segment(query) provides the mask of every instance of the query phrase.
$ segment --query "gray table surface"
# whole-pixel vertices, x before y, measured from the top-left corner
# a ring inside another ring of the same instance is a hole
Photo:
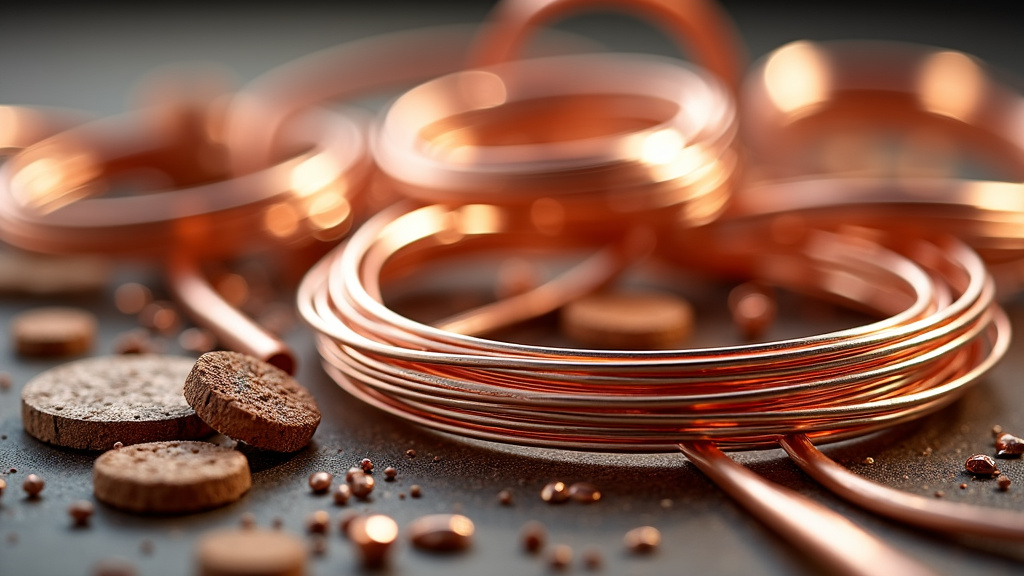
[[[349,509],[387,512],[402,524],[424,513],[461,510],[477,523],[477,540],[471,551],[450,557],[417,552],[403,540],[385,574],[529,574],[549,571],[543,560],[521,553],[516,534],[525,521],[536,519],[547,525],[552,541],[570,544],[578,553],[592,544],[605,552],[605,574],[806,574],[816,568],[736,506],[679,455],[627,456],[558,452],[471,443],[424,431],[359,403],[338,388],[319,367],[308,330],[298,326],[288,338],[301,356],[300,380],[314,393],[325,415],[311,447],[287,458],[251,453],[254,487],[240,502],[211,512],[181,517],[139,517],[99,505],[90,529],[72,529],[65,510],[72,500],[91,498],[91,454],[59,449],[39,443],[21,431],[18,391],[32,376],[57,363],[16,358],[6,329],[0,331],[0,370],[12,374],[14,387],[0,394],[0,467],[10,487],[0,502],[0,575],[88,575],[99,558],[126,557],[145,575],[192,573],[194,541],[209,529],[237,525],[241,513],[252,512],[263,526],[280,517],[288,530],[301,534],[307,513],[326,508],[335,518],[343,510],[309,492],[305,477],[318,469],[340,474],[364,456],[399,470],[397,483],[381,483],[371,502],[349,504]],[[288,60],[349,39],[424,25],[480,20],[487,3],[330,6],[300,3],[229,8],[160,4],[142,7],[5,7],[0,18],[0,102],[71,107],[107,114],[124,110],[132,84],[142,75],[160,64],[199,60],[223,63],[243,80]],[[1018,339],[1005,360],[957,404],[920,422],[866,440],[830,447],[828,453],[863,476],[926,497],[941,489],[949,500],[1024,510],[1024,461],[1003,461],[1000,466],[1016,483],[1008,493],[997,492],[993,482],[973,482],[962,471],[962,462],[970,453],[990,451],[992,424],[1024,432],[1024,398],[1018,381],[1024,371],[1024,345]],[[728,4],[754,56],[797,38],[879,38],[909,40],[964,50],[1024,75],[1020,9],[1007,2],[967,3],[940,2],[909,5],[733,2]],[[942,574],[1018,574],[1024,572],[1021,547],[939,537],[884,521],[843,503],[813,483],[777,452],[738,456],[760,474],[835,509]],[[641,25],[620,18],[575,19],[567,28],[591,33],[616,48],[671,53],[671,44]],[[605,498],[594,506],[547,506],[537,496],[543,483],[556,479],[597,483]],[[69,302],[95,310],[103,322],[95,353],[109,353],[114,337],[136,323],[113,309],[111,290]],[[349,544],[332,530],[326,554],[312,560],[311,574],[361,573]],[[665,545],[649,557],[628,556],[620,541],[625,530],[648,523],[661,529]],[[4,328],[19,310],[65,300],[19,298],[0,301]],[[19,484],[32,471],[47,478],[43,499],[24,500]],[[154,282],[153,270],[125,265],[118,270],[118,279],[139,278]],[[797,315],[777,328],[799,332],[822,327]],[[1008,303],[1015,330],[1024,329],[1024,301]],[[726,329],[720,313],[698,318],[711,334]],[[506,487],[516,495],[513,507],[499,506],[495,494]],[[424,488],[422,499],[398,499],[414,482]],[[705,291],[721,305],[721,286]],[[419,452],[414,460],[403,456],[408,447]],[[854,321],[839,314],[826,322]]]

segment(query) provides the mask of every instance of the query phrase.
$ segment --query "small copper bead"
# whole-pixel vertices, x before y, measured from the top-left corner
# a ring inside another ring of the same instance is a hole
[[[977,454],[969,457],[965,463],[965,467],[968,472],[977,476],[993,476],[997,471],[996,463],[992,458],[986,455]]]
[[[505,506],[509,506],[513,504],[513,496],[510,490],[505,489],[498,492],[498,499],[499,503]]]
[[[374,568],[385,564],[388,551],[397,538],[399,530],[397,525],[393,519],[380,513],[369,516],[360,516],[352,520],[348,528],[348,536],[351,542],[355,545],[365,567]]]
[[[321,471],[322,472],[316,472],[309,476],[308,483],[313,492],[319,494],[326,493],[331,487],[333,480],[333,476],[329,473]]]
[[[560,481],[554,481],[549,483],[542,488],[541,495],[542,500],[551,504],[565,503],[569,498],[569,490],[565,483]]]
[[[113,448],[114,450],[118,450],[124,447],[123,443],[118,441],[113,444]]]
[[[554,546],[549,556],[549,564],[553,570],[563,570],[568,568],[572,562],[573,554],[572,548],[565,544],[559,544]]]
[[[25,491],[29,498],[36,499],[45,487],[45,481],[39,476],[35,474],[29,474],[23,482],[23,490]]]
[[[1020,457],[1024,452],[1024,440],[1009,433],[1002,433],[996,437],[995,444],[997,451],[997,457],[1005,458]]]
[[[661,534],[656,528],[649,526],[643,526],[631,530],[626,533],[624,537],[624,543],[627,549],[633,553],[640,554],[652,552],[660,546],[661,540]]]
[[[349,484],[352,494],[358,498],[365,499],[371,494],[375,486],[375,481],[373,477],[362,472],[352,475],[352,479]]]
[[[76,526],[84,526],[88,525],[90,519],[94,512],[94,507],[91,502],[84,500],[73,502],[69,507],[68,512]]]
[[[327,512],[322,510],[318,510],[309,515],[307,519],[307,529],[310,533],[319,534],[323,534],[328,531],[330,523],[330,518]]]
[[[547,538],[547,533],[545,528],[540,522],[534,521],[529,521],[520,529],[520,538],[523,548],[528,552],[534,554],[540,551],[545,545]]]
[[[602,497],[601,493],[594,485],[587,483],[581,482],[570,485],[568,491],[569,497],[575,501],[580,503],[587,504],[598,502]]]
[[[411,485],[409,491],[411,498],[420,498],[422,495],[421,487],[418,485]]]
[[[389,481],[393,481],[397,476],[397,470],[393,467],[388,467],[384,470],[385,478]]]
[[[405,453],[408,458],[415,458],[417,454],[415,450],[413,449],[407,449]]]
[[[346,505],[352,494],[352,490],[348,484],[339,484],[335,490],[333,496],[335,504],[340,505]]]
[[[997,482],[998,488],[1002,491],[1008,491],[1012,483],[1009,477],[1005,475],[1001,475],[997,478]]]
[[[368,473],[372,472],[374,465],[372,461],[368,458],[363,458],[360,463],[360,466],[363,472]]]
[[[407,526],[407,532],[413,545],[421,549],[439,552],[451,552],[464,550],[472,544],[475,528],[473,522],[465,516],[458,514],[433,514],[418,518]]]

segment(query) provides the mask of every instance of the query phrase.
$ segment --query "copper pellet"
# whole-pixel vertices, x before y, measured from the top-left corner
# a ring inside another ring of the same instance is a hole
[[[581,503],[586,504],[598,502],[602,496],[601,492],[597,488],[591,484],[583,482],[579,482],[569,486],[568,493],[569,497],[575,501]]]
[[[29,474],[23,482],[23,490],[25,491],[29,498],[37,498],[44,488],[45,486],[45,482],[42,478],[35,474]]]
[[[508,489],[499,491],[498,495],[498,499],[499,503],[505,506],[509,506],[513,504],[513,495]]]
[[[565,483],[560,481],[554,481],[549,483],[542,488],[541,495],[542,500],[551,504],[565,503],[569,498],[569,490]]]
[[[968,488],[966,483],[961,483],[959,486],[959,488],[963,490]]]
[[[113,449],[115,450],[119,450],[124,447],[124,444],[122,442],[118,441],[113,444]]]
[[[556,570],[563,570],[569,567],[572,561],[573,553],[572,548],[565,544],[559,544],[554,546],[549,557],[549,565]]]
[[[965,463],[965,467],[968,472],[977,476],[991,476],[997,472],[996,463],[992,458],[986,455],[977,454],[969,457]]]
[[[777,312],[777,303],[771,292],[755,283],[744,283],[735,288],[729,293],[728,303],[733,322],[743,338],[747,340],[755,340],[761,338],[775,320]]]
[[[371,494],[375,486],[375,481],[373,477],[362,472],[352,475],[352,479],[349,483],[352,494],[358,498],[365,499]]]
[[[1004,432],[1004,430],[1002,426],[998,424],[995,424],[991,430],[993,437],[997,437]]]
[[[5,391],[11,388],[12,382],[11,376],[5,372],[0,372],[0,389]]]
[[[306,522],[308,532],[316,534],[323,534],[327,532],[330,524],[330,518],[327,512],[322,510],[318,510],[309,515]]]
[[[140,313],[152,300],[152,294],[149,288],[141,284],[133,282],[129,282],[119,286],[115,291],[114,296],[115,305],[122,314],[132,315]]]
[[[582,555],[582,560],[585,567],[590,570],[597,570],[601,568],[604,562],[603,554],[600,549],[593,547],[589,547]]]
[[[400,492],[399,494],[398,492],[398,497],[400,500],[404,500],[406,499],[406,495],[404,492]]]
[[[1024,440],[1009,433],[1001,433],[996,437],[995,444],[997,451],[997,457],[1006,458],[1020,457],[1024,452]]]
[[[413,449],[407,449],[405,453],[408,458],[415,458],[417,454],[415,450]]]
[[[369,458],[365,458],[360,461],[360,466],[363,472],[371,473],[374,467],[374,465]]]
[[[317,494],[325,494],[330,488],[333,481],[333,476],[327,472],[322,471],[313,473],[309,476],[308,483],[312,491]]]
[[[934,496],[936,498],[943,498],[945,495],[944,491],[939,490],[941,491],[935,491]]]
[[[436,463],[441,461],[441,457],[439,456],[434,456],[432,460],[435,464]]]
[[[875,461],[873,457],[867,457],[863,459],[863,464],[868,465],[874,464]]]
[[[420,498],[422,495],[421,487],[418,485],[411,485],[409,491],[411,498]]]
[[[661,534],[656,528],[649,526],[643,526],[631,530],[626,533],[624,537],[624,543],[626,547],[630,552],[639,554],[651,552],[658,548],[661,542]]]
[[[547,533],[545,528],[540,522],[534,521],[530,521],[524,525],[520,531],[520,539],[525,550],[530,553],[538,553],[544,546],[547,539]]]
[[[388,551],[397,538],[399,530],[395,521],[386,515],[376,514],[368,516],[361,516],[353,519],[348,528],[348,534],[349,538],[357,548],[365,567],[372,568],[380,566],[386,563]]]
[[[352,494],[352,490],[348,484],[339,484],[335,490],[333,496],[334,501],[336,505],[346,505]]]
[[[354,475],[357,474],[365,474],[361,468],[355,467],[347,469],[345,478],[346,482],[351,482]]]
[[[997,482],[998,488],[1002,491],[1008,491],[1012,483],[1009,477],[1005,475],[1001,475],[997,478]]]
[[[464,550],[471,545],[475,529],[473,522],[465,516],[458,514],[434,514],[421,517],[410,523],[407,528],[407,532],[413,545],[421,549],[440,552],[448,552]]]
[[[393,467],[388,467],[384,470],[385,478],[389,481],[393,481],[397,476],[397,470]]]
[[[245,512],[240,517],[240,524],[243,529],[250,530],[256,528],[256,519],[254,515],[250,512]]]
[[[84,500],[80,500],[71,504],[68,510],[69,515],[76,526],[87,526],[94,511],[94,507],[92,503]]]

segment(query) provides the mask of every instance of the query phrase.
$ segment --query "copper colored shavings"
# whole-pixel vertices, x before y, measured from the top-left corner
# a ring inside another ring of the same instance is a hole
[[[545,485],[542,489],[540,494],[542,499],[550,504],[565,503],[570,497],[568,488],[564,482],[558,481],[554,481]]]
[[[39,476],[35,474],[29,474],[24,481],[22,486],[29,499],[33,499],[38,497],[45,487],[45,481]]]
[[[94,505],[90,502],[85,500],[81,500],[73,503],[69,506],[68,513],[72,520],[75,526],[83,527],[88,525],[90,519],[94,512]]]
[[[643,526],[631,530],[626,533],[623,540],[626,547],[632,553],[639,554],[650,553],[659,547],[661,542],[661,534],[656,528],[649,526]]]
[[[528,552],[534,554],[540,551],[545,545],[547,538],[547,533],[545,528],[540,522],[534,521],[529,521],[520,529],[520,538],[523,548]]]
[[[321,471],[310,475],[308,479],[308,483],[312,491],[317,494],[325,494],[330,488],[333,481],[333,476],[329,473]]]
[[[471,545],[475,531],[474,523],[465,516],[458,514],[434,514],[421,517],[410,523],[407,528],[410,539],[414,546],[421,549],[438,552],[451,552],[464,550]]]
[[[985,455],[977,454],[968,458],[965,463],[965,469],[970,473],[976,476],[986,476],[990,477],[998,472],[995,461],[990,457]]]

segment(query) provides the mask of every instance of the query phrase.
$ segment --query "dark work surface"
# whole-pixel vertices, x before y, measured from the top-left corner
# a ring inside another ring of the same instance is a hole
[[[544,561],[521,553],[516,534],[525,521],[536,519],[547,525],[552,541],[570,544],[578,555],[591,544],[605,552],[604,574],[814,574],[812,565],[733,504],[680,455],[629,456],[569,453],[470,443],[424,431],[361,404],[337,388],[319,368],[309,333],[300,326],[289,337],[301,357],[300,381],[312,390],[325,414],[312,446],[290,457],[251,453],[254,489],[238,503],[204,514],[158,518],[134,516],[100,505],[89,529],[72,529],[65,509],[72,500],[91,499],[91,454],[50,448],[21,431],[18,391],[32,377],[57,362],[21,360],[13,354],[6,327],[15,312],[54,301],[19,298],[0,301],[0,370],[12,374],[14,387],[0,394],[0,464],[9,488],[0,501],[0,575],[88,575],[97,560],[115,555],[129,559],[146,575],[192,573],[192,547],[204,531],[238,524],[241,513],[252,512],[262,526],[281,517],[286,530],[301,534],[307,513],[324,508],[336,518],[344,509],[309,493],[306,476],[320,469],[339,475],[364,457],[399,470],[397,482],[379,484],[372,501],[346,507],[391,514],[401,525],[424,513],[460,510],[477,522],[477,540],[471,552],[453,556],[425,555],[401,540],[387,574],[533,574],[549,572]],[[236,10],[190,7],[9,9],[0,17],[0,102],[75,107],[102,113],[123,111],[133,82],[160,64],[200,60],[224,63],[243,80],[303,54],[352,38],[422,25],[479,20],[487,4],[388,4],[374,8],[288,3],[287,8],[254,6]],[[1015,483],[1008,493],[997,492],[994,481],[971,481],[961,470],[970,453],[992,453],[990,430],[994,423],[1024,433],[1024,398],[1018,380],[1024,372],[1024,344],[1018,339],[1005,360],[957,404],[920,422],[872,438],[828,448],[827,453],[860,475],[929,498],[938,490],[949,500],[1024,510],[1024,461],[1000,461],[1000,467]],[[1024,72],[1020,10],[1007,3],[914,3],[901,5],[749,2],[728,4],[754,56],[790,40],[865,37],[911,40],[966,50],[1018,73]],[[777,452],[737,456],[755,471],[836,510],[942,574],[1017,574],[1024,570],[1024,552],[1017,546],[955,541],[899,526],[854,509],[820,489]],[[640,24],[608,18],[575,19],[569,27],[625,49],[671,52],[669,43]],[[593,481],[605,495],[597,505],[548,506],[537,497],[542,485],[552,479]],[[94,354],[110,353],[113,337],[136,324],[112,308],[110,291],[65,302],[95,310],[104,321]],[[332,526],[326,554],[311,561],[313,574],[360,573],[353,551]],[[648,523],[661,529],[665,545],[649,558],[628,556],[620,543],[625,530]],[[810,320],[796,313],[774,335],[814,330],[857,319],[841,316]],[[32,472],[44,475],[48,485],[39,501],[25,501],[19,485]],[[703,340],[728,330],[720,315],[702,310],[700,320]],[[1015,329],[1024,332],[1024,301],[1008,305]],[[117,278],[151,278],[150,271],[124,266]],[[500,507],[495,494],[506,487],[515,494],[514,506]],[[423,486],[423,498],[399,500],[412,483]],[[712,289],[703,295],[720,306],[721,292]],[[414,460],[403,455],[409,447],[418,451]],[[143,541],[152,542],[152,553],[143,552]],[[577,560],[571,572],[585,572]]]

